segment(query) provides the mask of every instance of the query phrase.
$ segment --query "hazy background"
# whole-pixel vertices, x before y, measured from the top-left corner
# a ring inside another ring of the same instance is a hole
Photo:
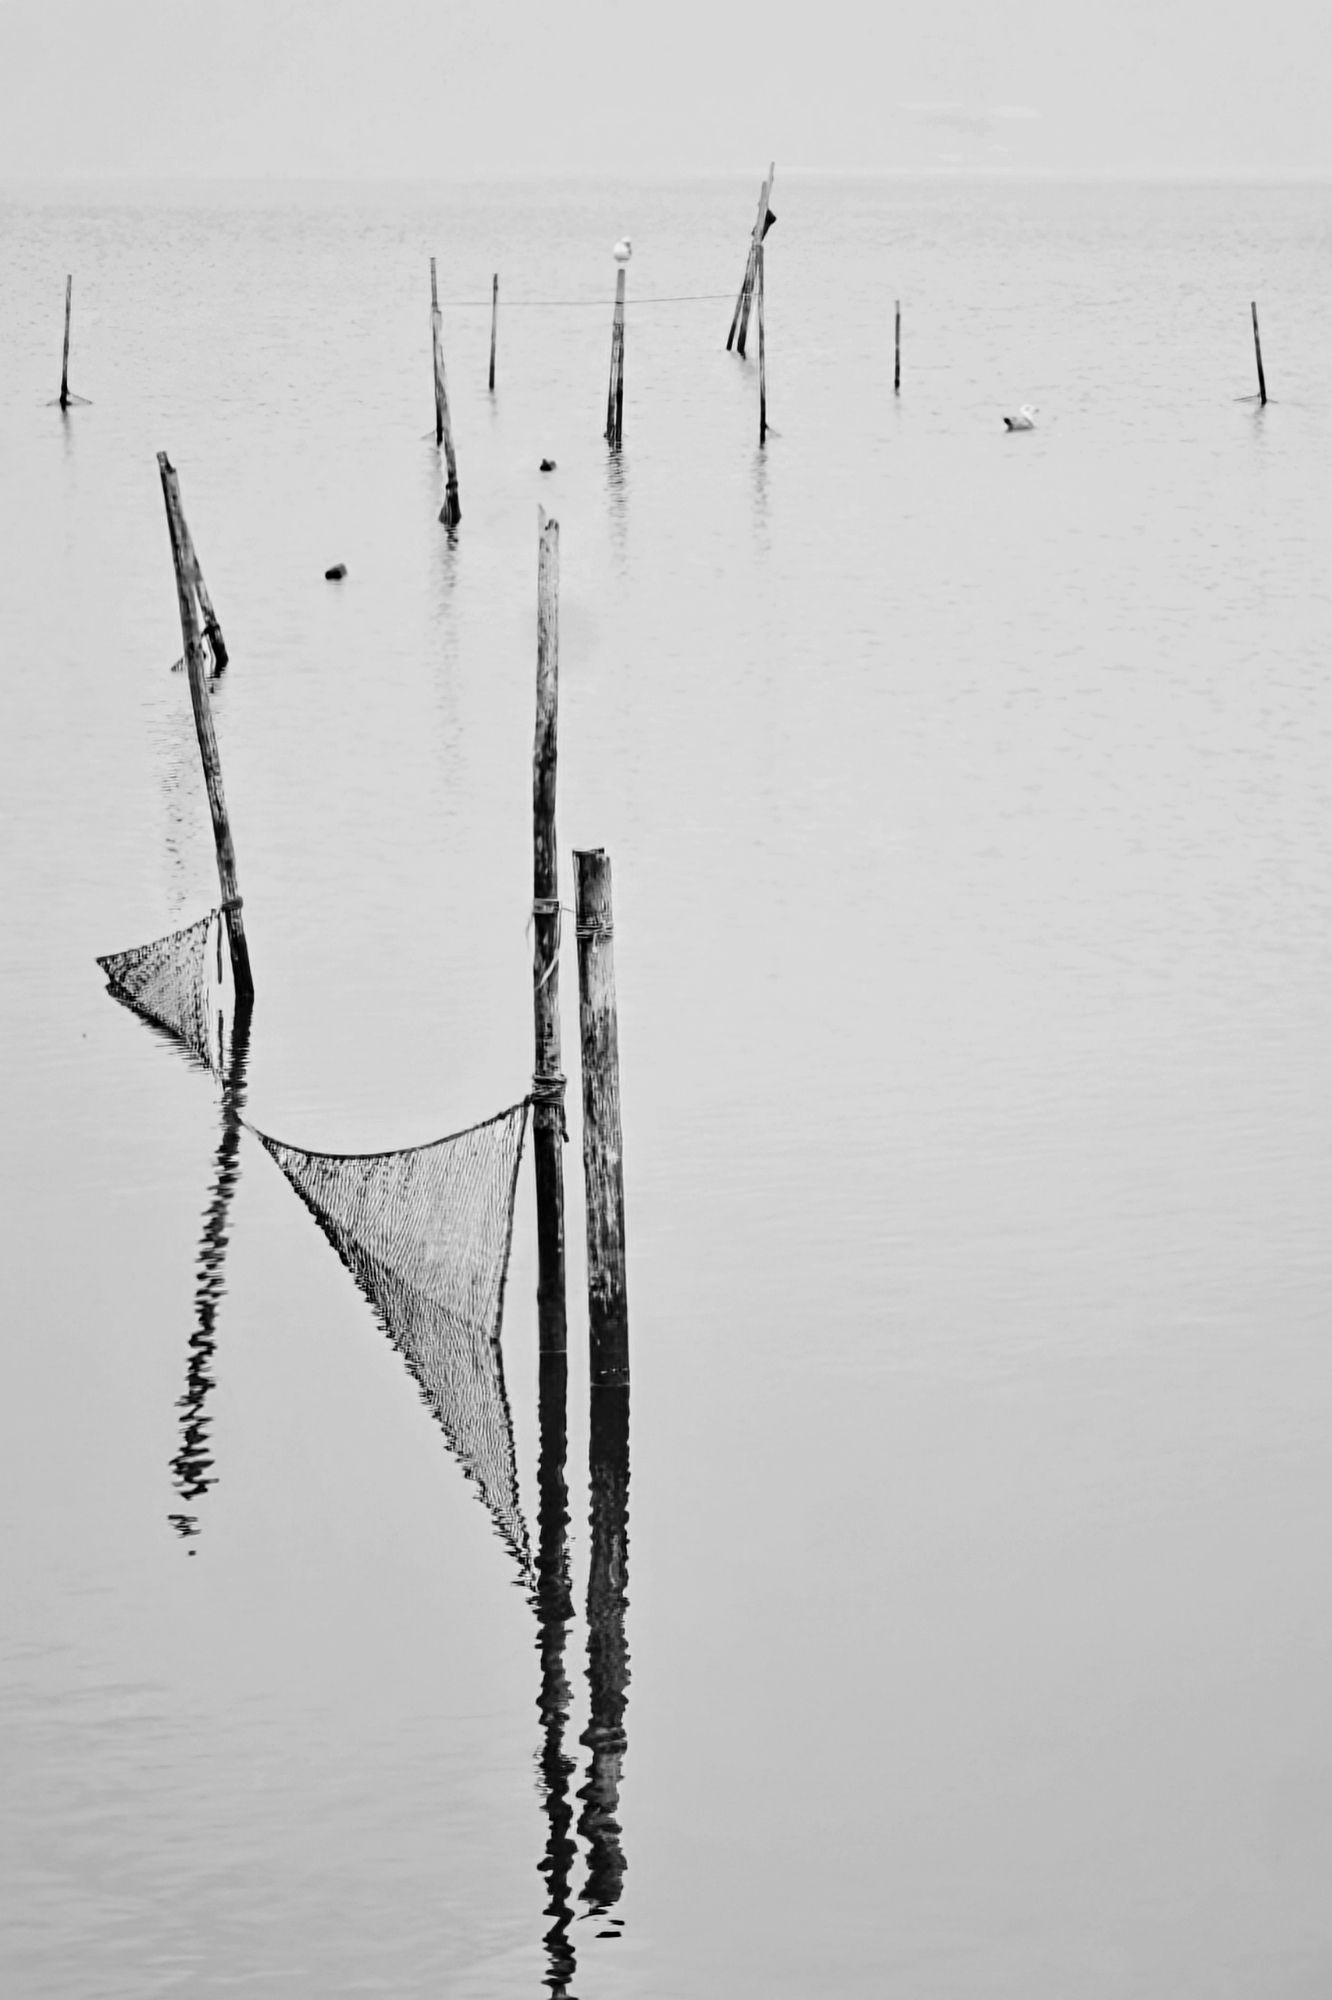
[[[888,8],[857,0],[753,8],[728,0],[681,0],[671,8],[629,10],[604,0],[436,3],[428,0],[111,0],[0,0],[0,176],[444,176],[544,171],[754,171],[773,154],[787,170],[994,169],[1322,175],[1332,169],[1332,10],[1314,0],[1284,0],[1260,9],[1230,0],[1099,0],[1070,7],[1052,0],[944,0],[926,9]]]

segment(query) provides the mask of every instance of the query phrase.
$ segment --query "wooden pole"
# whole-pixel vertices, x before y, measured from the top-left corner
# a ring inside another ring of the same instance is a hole
[[[626,1723],[630,1665],[626,1628],[629,1538],[629,1390],[626,1386],[594,1386],[591,1393],[589,1468],[590,1538],[587,1606],[589,1720],[580,1740],[590,1753],[587,1779],[578,1796],[583,1802],[578,1829],[586,1844],[588,1857],[586,1885],[581,1895],[593,1914],[604,1914],[620,1900],[626,1867],[619,1814],[619,1795],[628,1743]]]
[[[606,440],[615,450],[622,447],[624,327],[626,280],[625,266],[621,262],[617,269],[616,294],[613,320],[611,358],[607,405]]]
[[[182,516],[182,523],[188,546],[190,567],[202,617],[204,631],[212,653],[215,673],[221,673],[228,663],[229,655],[217,616],[201,570],[192,536]]]
[[[234,849],[225,800],[220,760],[214,731],[203,650],[196,611],[193,569],[190,560],[190,544],[180,499],[177,476],[164,451],[158,455],[174,567],[183,645],[197,736],[213,825],[223,913],[226,919],[234,985],[238,1003],[253,999],[254,988],[245,933]]]
[[[727,341],[727,352],[734,346],[741,357],[745,357],[748,326],[756,273],[756,248],[763,240],[775,175],[775,163],[771,163],[768,175],[761,188],[758,210],[747,258],[746,266]]]
[[[1260,405],[1265,406],[1268,399],[1267,395],[1262,357],[1256,301],[1250,303],[1259,388]]]
[[[900,394],[901,372],[901,303],[899,298],[895,303],[895,352],[894,375],[894,394]]]
[[[431,320],[436,419],[436,445],[443,445],[446,461],[446,498],[438,519],[449,529],[456,527],[461,519],[456,462],[447,396],[442,339],[442,322],[437,293],[436,260],[431,257]]]
[[[62,411],[69,407],[70,397],[68,386],[68,370],[71,330],[72,284],[72,274],[67,274],[61,387],[58,401]]]
[[[624,1386],[629,1382],[629,1362],[617,1012],[614,973],[611,864],[604,850],[576,852],[576,929],[578,952],[589,1313],[592,1385]]]
[[[760,414],[759,439],[761,447],[765,444],[767,431],[766,410],[766,372],[764,294],[764,250],[761,242],[756,251],[757,265],[756,292],[759,359],[759,408]]]
[[[559,524],[541,513],[539,530],[536,719],[533,758],[533,979],[535,1062],[532,1088],[539,1266],[538,1299],[540,1351],[563,1353],[566,1347],[566,1307],[562,1148],[567,1136],[559,1000],[560,917],[556,827],[558,649]]]
[[[490,347],[488,389],[493,394],[495,387],[496,351],[497,339],[498,287],[498,273],[493,275],[492,298],[492,317]]]

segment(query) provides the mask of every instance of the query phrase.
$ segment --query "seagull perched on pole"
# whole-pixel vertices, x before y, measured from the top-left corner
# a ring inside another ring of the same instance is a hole
[[[1019,413],[1016,417],[1005,415],[1003,419],[1006,429],[1010,432],[1031,430],[1035,428],[1035,417],[1038,413],[1037,407],[1025,404],[1020,407]]]
[[[612,253],[617,264],[624,265],[630,261],[632,254],[632,246],[630,238],[626,237],[617,242]]]

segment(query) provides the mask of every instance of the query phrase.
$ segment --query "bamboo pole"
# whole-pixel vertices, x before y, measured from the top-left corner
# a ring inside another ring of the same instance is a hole
[[[489,391],[493,394],[495,386],[498,298],[498,276],[496,272],[493,276],[492,297],[492,314],[488,385]]]
[[[895,350],[894,373],[894,394],[900,394],[901,372],[901,302],[899,298],[895,303]]]
[[[727,352],[734,346],[742,359],[746,353],[747,333],[755,281],[757,247],[762,241],[766,229],[772,189],[775,178],[775,163],[771,163],[767,177],[761,187],[758,209],[747,257],[746,266],[727,341]]]
[[[62,411],[69,407],[70,395],[68,384],[68,371],[71,331],[72,285],[72,274],[68,274],[65,305],[64,332],[61,387],[58,401]]]
[[[254,990],[237,875],[235,853],[227,810],[207,683],[207,676],[196,610],[193,572],[190,560],[190,544],[179,493],[178,478],[164,451],[158,455],[176,583],[179,614],[195,724],[213,827],[223,911],[226,921],[237,1002],[252,999]]]
[[[626,281],[626,270],[623,263],[618,263],[613,321],[611,358],[607,408],[606,440],[615,450],[622,447],[624,326]]]
[[[436,420],[436,446],[443,445],[446,461],[446,498],[438,519],[449,529],[456,527],[461,519],[456,461],[447,396],[442,339],[442,322],[437,293],[436,260],[431,256],[431,321]]]
[[[629,1365],[617,1011],[614,972],[611,864],[604,850],[575,852],[583,1120],[583,1139],[592,1384],[627,1385]]]
[[[539,1264],[538,1295],[539,1340],[542,1352],[566,1351],[566,1307],[562,1148],[567,1135],[559,1001],[560,918],[556,826],[558,654],[559,523],[540,513],[538,572],[538,631],[535,732],[533,758],[533,983],[535,1060],[532,1091]]]
[[[629,1538],[629,1389],[626,1385],[591,1389],[589,1469],[590,1546],[587,1602],[589,1722],[580,1740],[590,1753],[587,1780],[578,1794],[583,1803],[578,1827],[588,1851],[587,1879],[582,1895],[594,1915],[606,1914],[620,1899],[626,1867],[619,1817],[619,1796],[628,1744],[626,1723],[630,1666],[626,1629]]]
[[[1265,406],[1268,399],[1265,382],[1256,301],[1252,301],[1251,305],[1252,325],[1259,386],[1259,395],[1260,405]]]
[[[767,430],[766,407],[766,365],[764,299],[764,248],[760,241],[756,254],[757,261],[756,290],[759,363],[759,441],[761,446],[765,445]]]

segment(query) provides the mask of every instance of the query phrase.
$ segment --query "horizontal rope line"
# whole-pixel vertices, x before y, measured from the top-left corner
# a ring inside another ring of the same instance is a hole
[[[602,308],[615,305],[613,293],[603,297],[580,299],[501,299],[501,305],[511,308],[553,307]],[[625,303],[637,305],[693,302],[714,302],[732,299],[734,295],[730,291],[719,294],[679,295],[645,295],[628,297]],[[441,309],[489,309],[492,304],[491,298],[470,300],[447,300],[441,302]]]

